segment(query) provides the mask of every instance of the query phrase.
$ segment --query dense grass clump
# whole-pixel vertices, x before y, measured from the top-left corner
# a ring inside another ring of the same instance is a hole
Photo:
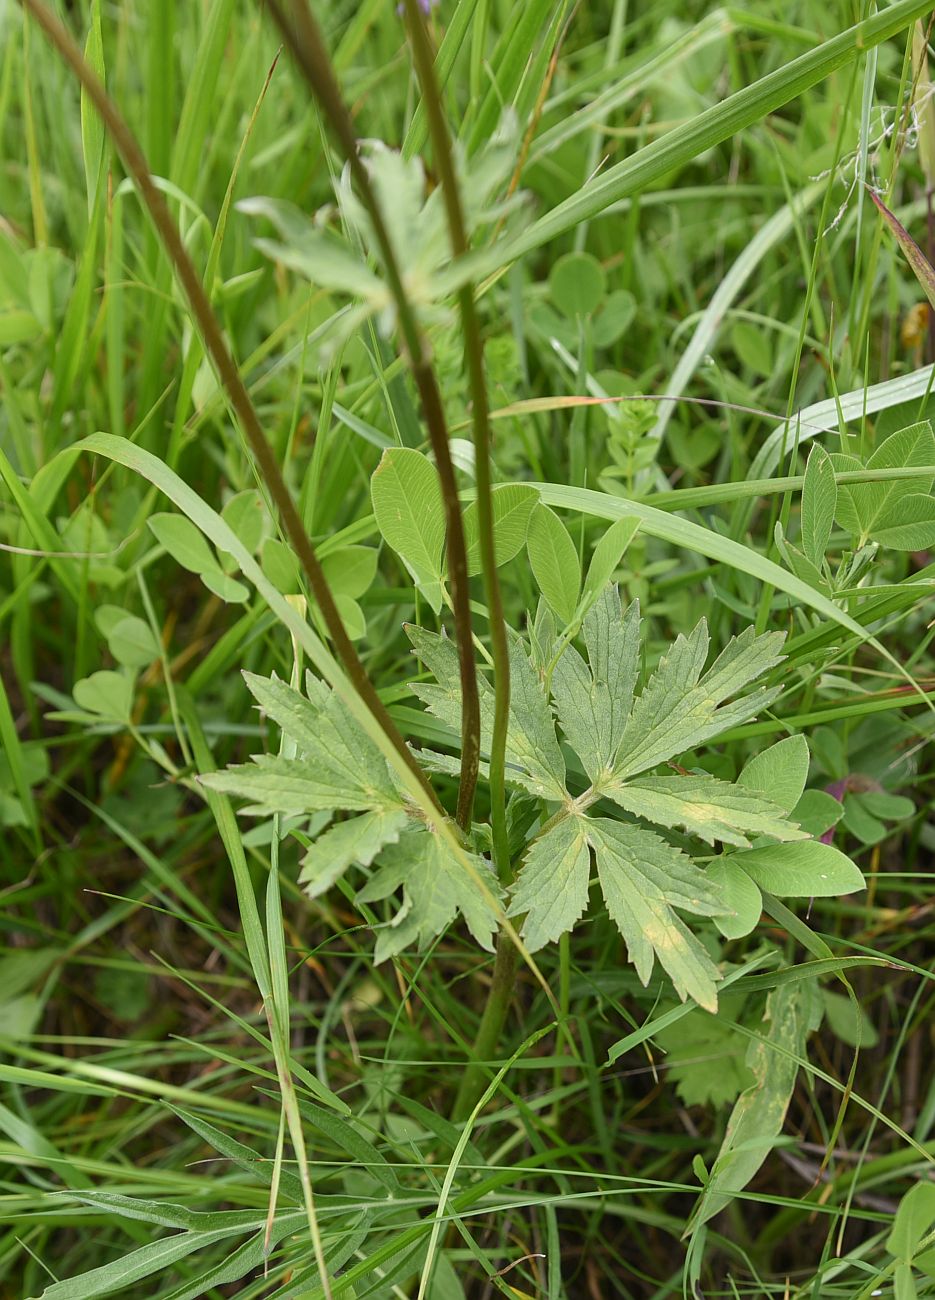
[[[554,0],[200,0],[0,0],[0,943],[0,1293],[18,1297],[409,1297],[413,1300],[774,1297],[794,1300],[935,1297],[935,1073],[932,1068],[935,445],[935,128],[925,3],[834,6]]]

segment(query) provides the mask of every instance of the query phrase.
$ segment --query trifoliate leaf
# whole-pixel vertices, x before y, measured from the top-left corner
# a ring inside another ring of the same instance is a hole
[[[701,676],[708,648],[708,631],[703,619],[688,637],[679,636],[634,704],[620,746],[615,774],[619,779],[647,770],[754,716],[774,699],[780,690],[763,688],[729,702],[745,685],[782,661],[779,650],[784,638],[779,632],[757,636],[751,627],[731,640],[708,670]]]
[[[785,841],[807,838],[805,833],[787,819],[782,808],[758,792],[713,777],[689,774],[685,776],[642,777],[627,783],[607,783],[602,786],[603,793],[629,812],[663,826],[681,828],[711,844],[718,841],[746,848],[751,843],[747,836],[766,836]]]
[[[371,480],[371,493],[375,518],[385,540],[401,558],[435,613],[440,612],[442,601],[442,555],[445,537],[445,516],[438,476],[433,465],[421,452],[408,448],[391,448],[385,452]]]
[[[577,754],[591,780],[598,781],[601,775],[612,768],[628,718],[639,667],[639,605],[634,601],[622,617],[619,595],[614,587],[608,587],[585,619],[582,630],[588,656],[588,664],[573,646],[566,647],[553,672],[552,691],[559,721],[566,738]]]
[[[527,547],[531,567],[540,590],[559,618],[568,624],[574,618],[581,585],[581,571],[577,551],[565,525],[553,511],[540,503],[534,509],[528,522]]]
[[[832,897],[851,893],[865,888],[864,878],[856,865],[843,853],[831,845],[812,840],[805,840],[798,843],[766,845],[735,855],[733,859],[762,888],[780,897]]]
[[[375,957],[377,963],[397,954],[413,943],[424,946],[448,927],[458,914],[462,916],[475,940],[487,950],[492,950],[497,918],[491,899],[500,899],[501,890],[488,863],[473,854],[467,856],[487,892],[487,898],[478,882],[470,877],[440,836],[423,827],[402,833],[397,843],[388,845],[380,855],[380,866],[357,897],[361,903],[385,900],[402,890],[402,901],[392,921],[379,929]]]
[[[837,499],[837,490],[832,462],[820,444],[814,443],[807,461],[801,500],[801,530],[802,544],[806,557],[820,570],[832,531]]]
[[[714,887],[688,857],[650,831],[601,817],[586,820],[588,840],[594,850],[601,887],[609,913],[624,937],[630,958],[643,985],[648,983],[657,956],[683,1002],[688,996],[710,1011],[716,1010],[718,970],[704,948],[675,913],[675,909],[701,915],[714,916],[726,910]]]
[[[738,778],[738,784],[749,789],[762,792],[785,811],[790,812],[795,808],[804,790],[809,768],[809,750],[804,736],[796,735],[785,738],[753,757],[746,765]]]
[[[506,754],[508,780],[523,785],[532,795],[552,801],[563,801],[565,797],[565,767],[545,693],[518,637],[512,637],[510,645],[510,712]],[[412,686],[413,692],[424,701],[435,716],[455,730],[460,728],[460,690],[457,652],[450,639],[410,625],[407,632],[417,655],[433,674],[437,683],[417,683]],[[484,677],[478,679],[481,716],[481,748],[488,754],[494,714],[494,691]]]
[[[401,809],[369,811],[336,824],[321,834],[310,847],[303,860],[299,880],[311,897],[318,897],[334,884],[353,863],[368,867],[386,844],[397,841],[408,820],[407,814]]]
[[[494,488],[491,492],[496,562],[499,567],[511,560],[525,544],[530,516],[539,499],[537,490],[525,484],[504,484]],[[463,518],[469,576],[480,573],[482,568],[478,512],[476,499],[465,508]]]
[[[590,855],[586,835],[587,825],[582,818],[569,815],[533,843],[520,872],[509,912],[511,916],[527,915],[521,933],[530,951],[535,951],[573,928],[587,904],[590,867]]]
[[[726,939],[738,939],[750,933],[758,923],[763,910],[762,897],[759,887],[736,862],[733,857],[724,856],[707,865],[706,876],[720,891],[727,911],[714,917],[714,924]]]
[[[891,434],[869,457],[866,468],[870,470],[903,469],[917,466],[930,468],[916,477],[842,486],[838,488],[837,514],[842,523],[863,538],[877,537],[880,532],[899,526],[901,514],[900,505],[907,497],[918,495],[927,496],[935,479],[930,467],[935,466],[935,435],[929,422],[923,421]],[[842,454],[831,456],[834,469],[852,468],[842,464]],[[858,461],[856,468],[863,468]]]

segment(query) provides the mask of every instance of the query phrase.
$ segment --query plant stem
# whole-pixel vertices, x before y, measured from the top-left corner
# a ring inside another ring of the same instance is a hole
[[[510,676],[509,651],[495,554],[490,453],[490,414],[486,387],[482,339],[472,283],[464,283],[458,294],[463,336],[465,361],[471,390],[475,453],[479,542],[494,668],[494,722],[490,748],[490,798],[494,859],[502,884],[511,883],[511,869],[506,819],[505,780],[505,753],[510,705]],[[456,259],[468,253],[469,245],[461,198],[441,96],[435,76],[433,53],[417,0],[404,0],[405,12],[447,216],[452,254]]]
[[[437,808],[437,797],[373,686],[346,631],[313,546],[302,523],[237,366],[225,342],[223,332],[163,196],[153,182],[147,160],[137,140],[62,22],[39,0],[19,0],[45,32],[65,62],[72,68],[110,133],[128,171],[133,178],[186,295],[206,349],[218,372],[295,552],[299,556],[336,651],[357,693]]]
[[[447,555],[460,670],[461,698],[461,766],[457,813],[458,823],[466,830],[470,825],[480,760],[480,709],[473,647],[466,549],[460,503],[439,387],[414,307],[410,302],[384,217],[360,153],[351,115],[343,99],[318,25],[306,0],[291,0],[291,23],[285,13],[285,0],[258,0],[270,10],[297,65],[315,95],[350,166],[354,184],[367,211],[380,252],[387,283],[395,303],[404,347],[419,395],[440,482],[447,527]]]
[[[453,1122],[460,1123],[469,1115],[482,1093],[490,1071],[487,1064],[493,1057],[512,1001],[519,954],[510,937],[501,931],[498,939],[492,983],[472,1050],[472,1059],[462,1078],[451,1115]]]

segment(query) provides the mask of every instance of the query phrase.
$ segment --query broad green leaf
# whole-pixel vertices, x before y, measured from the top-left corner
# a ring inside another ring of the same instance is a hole
[[[307,671],[304,694],[274,676],[270,678],[244,673],[245,682],[262,710],[278,724],[283,732],[305,755],[325,762],[351,787],[355,785],[373,797],[374,804],[398,804],[398,795],[390,777],[385,760],[371,740],[363,733],[335,692],[311,673]]]
[[[885,791],[870,790],[863,793],[861,797],[865,805],[873,815],[888,820],[904,820],[914,815],[916,810],[913,800],[904,796],[892,795]]]
[[[357,788],[349,789],[340,774],[323,762],[261,754],[253,756],[251,763],[231,766],[223,771],[204,775],[200,779],[205,786],[222,794],[239,796],[250,801],[250,811],[260,814],[279,813],[290,815],[300,815],[318,811],[371,809],[374,801],[372,795]]]
[[[367,627],[366,621],[363,611],[357,601],[341,592],[334,592],[333,596],[334,602],[348,636],[352,641],[361,640],[366,635]]]
[[[430,461],[420,452],[407,448],[393,448],[385,451],[371,481],[371,492],[375,518],[385,540],[398,554],[435,612],[441,609],[442,554],[445,535],[445,519],[441,493],[436,472]]]
[[[852,893],[865,888],[864,878],[855,864],[844,854],[833,846],[814,840],[806,840],[797,843],[767,845],[736,854],[731,859],[752,877],[759,886],[778,897],[830,897]]]
[[[581,252],[572,252],[560,257],[551,270],[549,276],[549,289],[553,301],[563,314],[573,320],[579,316],[588,316],[595,312],[602,302],[606,287],[606,277],[603,267],[592,254]]]
[[[214,570],[200,573],[201,580],[208,589],[222,600],[228,603],[245,603],[249,598],[250,592],[247,586],[219,570],[215,572]]]
[[[718,841],[746,848],[750,843],[749,837],[768,836],[778,840],[788,841],[806,838],[804,832],[787,820],[783,808],[759,792],[705,775],[643,777],[626,783],[611,782],[602,784],[601,792],[631,813],[665,827],[681,828],[711,844]]]
[[[500,567],[516,556],[526,542],[529,519],[538,501],[538,494],[534,489],[522,484],[504,484],[492,489],[492,508],[496,562]],[[479,536],[478,506],[475,499],[464,509],[463,519],[469,575],[476,575],[482,570]]]
[[[907,1262],[913,1259],[923,1238],[935,1227],[935,1184],[924,1179],[915,1183],[900,1201],[892,1227],[886,1242],[887,1250],[899,1259]]]
[[[133,696],[133,679],[122,674],[106,670],[96,672],[74,684],[73,696],[77,705],[88,713],[97,714],[102,717],[126,723],[131,719]]]
[[[682,1101],[687,1105],[724,1105],[734,1101],[738,1094],[755,1081],[746,1061],[747,1039],[738,1032],[725,1004],[742,1002],[742,998],[722,998],[717,1016],[696,1008],[676,1023],[653,1034],[653,1040],[666,1054],[663,1063],[667,1080],[674,1084]]]
[[[622,616],[619,594],[615,587],[607,587],[584,621],[582,632],[588,655],[588,664],[572,645],[566,646],[553,671],[552,689],[556,710],[564,735],[577,754],[593,783],[612,768],[628,718],[640,661],[639,629],[640,617],[638,602],[633,602]]]
[[[388,900],[401,891],[402,900],[393,920],[378,928],[375,961],[380,962],[401,952],[411,945],[424,947],[446,930],[460,913],[474,938],[485,949],[492,950],[497,923],[496,914],[475,883],[449,851],[445,842],[435,833],[423,828],[405,832],[382,852],[380,866],[358,895],[360,903]],[[487,862],[470,854],[473,867],[495,898],[500,898],[500,889]]]
[[[723,856],[708,864],[706,875],[720,892],[726,911],[714,917],[714,924],[726,939],[739,939],[750,933],[759,922],[763,909],[762,895],[759,888],[745,871],[737,865],[732,856]]]
[[[687,638],[680,635],[664,657],[633,706],[621,743],[614,773],[619,780],[655,767],[673,757],[758,714],[778,695],[779,689],[762,688],[725,704],[752,680],[781,662],[782,633],[768,633],[758,637],[750,627],[730,641],[708,670],[701,675],[708,649],[707,625],[703,619]]]
[[[257,754],[250,763],[201,777],[210,789],[247,798],[264,811],[298,814],[315,811],[391,809],[402,805],[384,759],[376,747],[360,730],[336,694],[308,673],[306,696],[275,677],[269,679],[245,673],[246,683],[263,711],[275,721],[299,752],[295,758]]]
[[[696,1229],[720,1212],[745,1188],[763,1163],[781,1132],[799,1068],[798,1060],[804,1056],[807,1036],[820,1021],[820,1006],[814,979],[779,986],[769,994],[761,1036],[750,1042],[745,1063],[755,1079],[737,1100],[709,1180],[700,1198],[690,1226]]]
[[[220,573],[219,563],[199,529],[186,516],[167,513],[158,513],[149,517],[148,525],[159,542],[174,560],[184,568],[197,574]]]
[[[879,1039],[877,1031],[862,1005],[849,997],[823,988],[821,994],[826,1022],[836,1036],[847,1046],[854,1047],[869,1048],[875,1046]]]
[[[876,817],[865,804],[861,796],[857,794],[846,793],[843,802],[844,814],[842,820],[844,827],[864,845],[873,845],[879,843],[887,835],[887,829],[883,822]]]
[[[141,618],[123,613],[121,618],[111,625],[106,635],[110,652],[121,665],[131,668],[144,668],[160,656],[160,647],[149,625]]]
[[[519,875],[508,915],[526,917],[521,934],[530,951],[535,951],[573,928],[587,906],[590,871],[590,856],[583,818],[568,816],[533,842]]]
[[[286,594],[295,594],[302,591],[302,581],[297,560],[290,547],[277,538],[269,537],[262,543],[261,560],[263,573],[279,592]]]
[[[322,558],[321,564],[324,575],[333,593],[340,594],[355,600],[363,595],[371,586],[376,573],[378,554],[376,548],[359,545],[351,545],[332,552]]]
[[[591,332],[595,345],[601,348],[610,346],[618,341],[626,331],[636,316],[637,304],[633,294],[625,290],[618,290],[607,295],[600,310],[592,321]]]
[[[527,548],[531,567],[540,590],[552,608],[562,621],[569,624],[575,616],[581,583],[580,565],[577,552],[568,530],[556,514],[546,506],[538,504],[533,511],[528,525]]]
[[[676,910],[713,917],[725,909],[715,887],[688,857],[653,833],[637,827],[601,818],[590,818],[585,822],[589,842],[594,851],[601,887],[609,913],[624,937],[630,958],[643,985],[648,983],[656,957],[669,975],[681,1001],[689,997],[710,1011],[716,1011],[719,972],[704,948],[676,914]]]
[[[639,528],[639,519],[626,518],[615,521],[604,533],[594,548],[584,583],[581,602],[588,610],[611,581],[629,545]]]
[[[843,525],[863,539],[877,536],[878,530],[897,528],[901,521],[902,511],[900,507],[906,497],[915,496],[927,497],[935,477],[931,471],[905,479],[890,479],[872,483],[838,485],[837,515]],[[929,421],[923,421],[891,434],[878,446],[867,462],[867,470],[907,469],[916,466],[922,467],[935,465],[935,436]],[[836,472],[863,468],[856,458],[839,453],[829,458]]]
[[[538,797],[553,801],[565,800],[565,764],[555,733],[552,717],[544,691],[519,638],[514,636],[510,641],[510,712],[506,751],[507,779],[523,786]],[[407,626],[406,630],[415,652],[437,680],[433,683],[414,683],[411,688],[437,718],[456,731],[460,728],[460,688],[457,652],[452,640],[416,626]],[[481,717],[481,751],[488,754],[493,722],[494,691],[485,678],[479,675],[478,683]]]
[[[812,837],[818,839],[823,835],[841,819],[843,812],[842,804],[823,790],[810,789],[805,791],[792,811],[792,818]]]
[[[369,866],[377,855],[386,844],[397,841],[408,820],[407,814],[401,809],[369,811],[336,824],[321,834],[311,846],[303,859],[299,880],[310,897],[318,897],[333,885],[351,865]]]
[[[831,586],[820,567],[799,550],[785,537],[781,522],[777,521],[774,530],[774,541],[783,561],[798,579],[829,598],[833,594]]]
[[[814,443],[807,461],[801,500],[801,522],[802,544],[806,556],[819,570],[824,560],[833,525],[837,499],[837,490],[832,462],[820,444]]]
[[[222,518],[235,534],[247,551],[255,555],[263,539],[268,517],[262,496],[256,489],[248,489],[233,496],[226,504],[221,513]]]
[[[904,551],[925,550],[935,545],[935,500],[930,496],[917,493],[903,497],[880,517],[874,527],[872,534],[873,540],[890,549]]]
[[[805,737],[799,734],[785,738],[750,759],[738,777],[738,784],[748,789],[762,792],[787,812],[791,813],[802,797],[809,770],[809,750]]]

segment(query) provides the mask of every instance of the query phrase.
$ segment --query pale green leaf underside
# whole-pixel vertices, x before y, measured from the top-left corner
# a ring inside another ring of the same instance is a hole
[[[628,718],[640,662],[639,643],[639,605],[634,601],[623,616],[616,587],[607,587],[585,619],[582,630],[587,653],[587,663],[572,645],[565,648],[552,675],[552,692],[559,721],[566,738],[579,757],[590,779],[594,782],[613,765]]]
[[[758,792],[713,777],[693,775],[645,777],[623,784],[609,784],[602,787],[604,793],[627,811],[662,826],[681,828],[711,844],[718,841],[746,848],[750,843],[748,836],[767,836],[779,840],[806,839],[805,832],[786,819],[783,809]]]
[[[511,692],[509,725],[506,754],[508,779],[523,785],[532,795],[552,801],[565,799],[565,765],[556,736],[550,710],[537,676],[518,637],[513,637],[510,644]],[[411,688],[435,716],[456,731],[460,728],[461,710],[457,652],[450,639],[411,625],[407,631],[416,653],[433,674],[436,683],[416,683]],[[478,677],[478,685],[481,714],[481,748],[488,754],[494,714],[494,692],[486,678]]]
[[[474,939],[485,949],[492,950],[497,918],[493,908],[476,883],[448,851],[445,842],[437,835],[424,828],[404,832],[382,851],[378,869],[357,896],[361,903],[388,900],[401,891],[402,901],[392,919],[378,930],[375,959],[379,962],[399,953],[411,946],[424,947],[461,915]],[[470,854],[471,862],[492,897],[500,898],[500,889],[488,863],[479,857]]]
[[[409,818],[403,809],[368,811],[334,825],[319,836],[309,849],[303,860],[299,881],[311,897],[319,896],[332,886],[353,863],[365,867],[370,865],[386,844],[397,841]]]
[[[724,904],[702,872],[686,856],[653,833],[637,827],[597,817],[585,821],[588,840],[594,850],[599,879],[608,911],[623,935],[630,958],[642,983],[648,983],[656,957],[669,975],[681,1000],[690,997],[708,1010],[716,1010],[719,972],[704,948],[676,914],[676,909],[710,917],[724,911]]]
[[[374,798],[371,793],[347,787],[340,775],[322,764],[302,759],[257,754],[251,763],[233,766],[221,772],[206,774],[199,779],[210,789],[250,800],[252,812],[298,815],[319,811],[350,810],[366,810],[374,805]]]
[[[679,636],[662,660],[633,706],[620,746],[613,774],[620,779],[648,770],[756,715],[774,699],[780,690],[762,688],[725,704],[750,682],[780,662],[783,637],[779,632],[756,636],[751,627],[730,641],[708,670],[702,675],[708,649],[707,626],[703,619],[687,637]]]
[[[522,935],[530,951],[535,951],[572,929],[581,916],[587,903],[590,871],[590,853],[582,819],[568,816],[533,843],[520,874],[509,911],[510,916],[526,915]]]

